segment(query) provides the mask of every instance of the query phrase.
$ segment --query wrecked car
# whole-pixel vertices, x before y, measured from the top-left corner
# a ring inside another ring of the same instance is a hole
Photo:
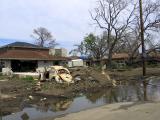
[[[48,78],[50,80],[54,80],[59,83],[74,83],[73,79],[68,69],[62,66],[52,66],[47,68],[46,78]]]

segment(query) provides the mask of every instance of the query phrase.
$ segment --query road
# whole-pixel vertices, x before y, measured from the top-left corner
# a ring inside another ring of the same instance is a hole
[[[57,120],[159,120],[160,118],[160,103],[158,102],[148,102],[146,103],[119,103],[115,104],[107,105],[100,107],[88,110],[83,111],[76,113],[69,114],[65,116],[58,118],[54,119]],[[52,119],[47,119],[50,120],[54,120]]]

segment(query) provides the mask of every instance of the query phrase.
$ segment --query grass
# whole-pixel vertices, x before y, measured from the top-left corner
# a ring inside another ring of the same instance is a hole
[[[110,71],[110,74],[114,74],[119,76],[130,77],[138,76],[142,76],[142,68],[133,68],[135,69],[131,69],[121,72],[123,71]],[[147,76],[152,76],[157,75],[155,76],[159,75],[160,71],[160,68],[154,67],[156,68],[147,68],[146,73],[147,71]]]
[[[20,79],[21,80],[28,82],[35,83],[35,81],[33,77],[31,76],[27,76]]]
[[[51,87],[47,84],[44,84],[42,87],[43,90],[47,90]]]
[[[4,76],[1,72],[0,75],[0,80],[8,79],[9,77],[5,75]]]

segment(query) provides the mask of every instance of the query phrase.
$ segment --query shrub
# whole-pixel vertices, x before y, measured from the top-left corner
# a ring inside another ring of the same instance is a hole
[[[11,80],[19,80],[19,79],[18,75],[12,75]]]
[[[1,74],[0,72],[0,76],[3,76],[2,72]]]
[[[27,76],[23,78],[20,79],[28,82],[34,82],[34,78],[31,76]]]
[[[118,67],[118,63],[114,61],[112,61],[111,66],[112,69],[117,69]]]

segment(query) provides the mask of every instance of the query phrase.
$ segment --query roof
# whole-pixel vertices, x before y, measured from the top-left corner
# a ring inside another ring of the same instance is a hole
[[[116,53],[112,55],[112,59],[128,59],[129,57],[130,56],[126,53]]]
[[[44,47],[40,47],[40,46],[29,43],[23,42],[15,42],[1,47],[1,48],[10,47],[17,47],[30,48],[36,48],[47,49],[49,48]]]
[[[147,56],[149,57],[160,58],[160,52],[150,52]]]
[[[7,59],[14,60],[68,60],[68,58],[66,57],[61,57],[49,55],[49,50],[37,50],[27,49],[29,50],[21,49],[22,50],[16,49],[11,49],[7,50],[0,52],[0,59],[4,59],[7,60],[5,59],[9,60]]]

